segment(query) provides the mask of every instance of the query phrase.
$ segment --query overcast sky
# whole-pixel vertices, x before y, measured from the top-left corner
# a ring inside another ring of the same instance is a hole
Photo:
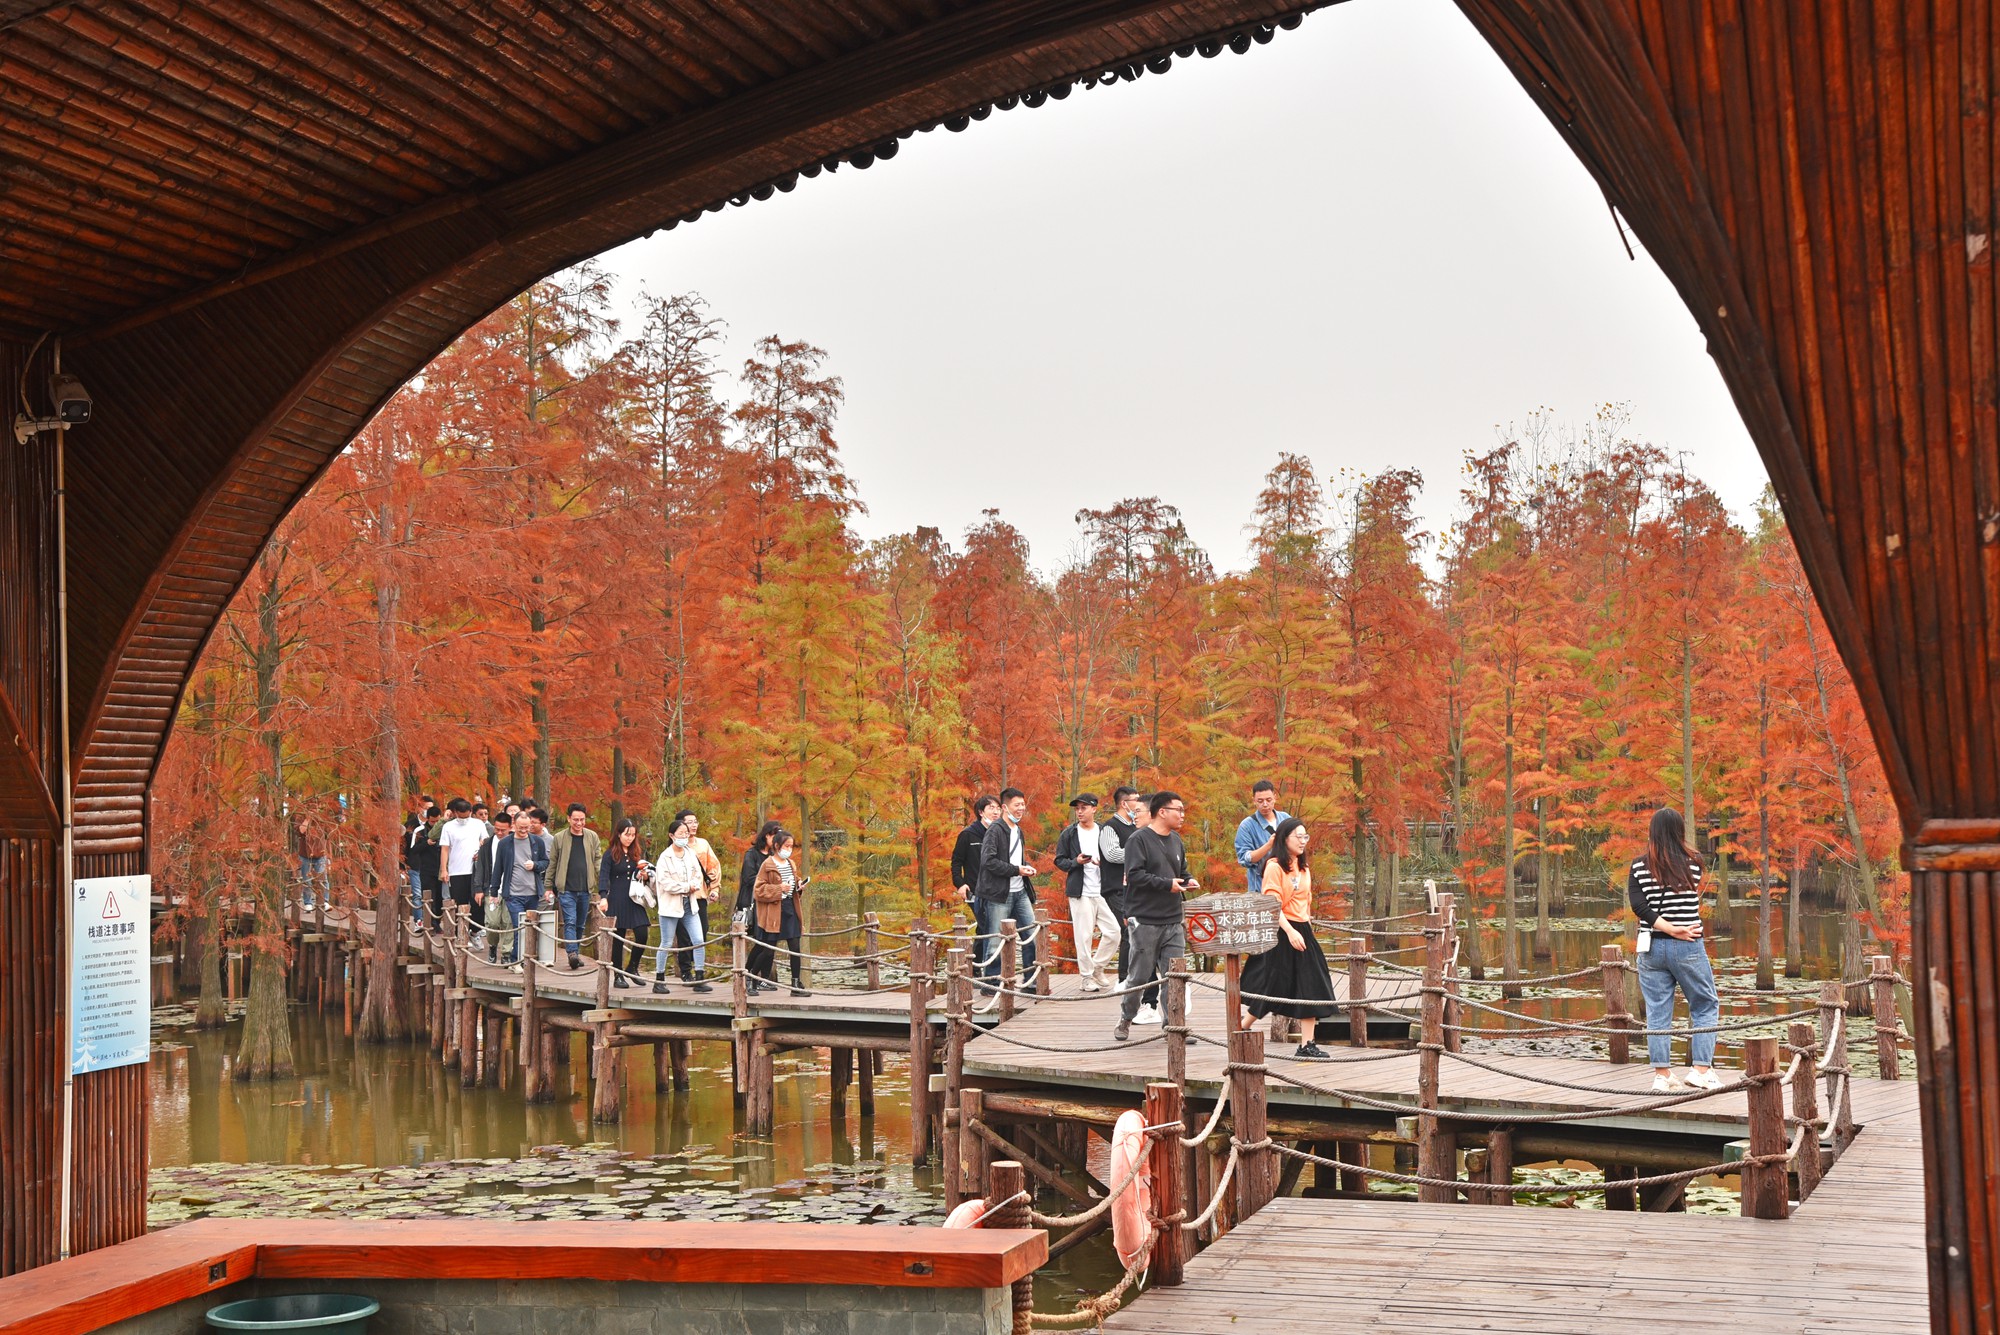
[[[1450,0],[1351,0],[1244,54],[1176,62],[1172,71],[907,140],[894,161],[801,182],[797,190],[617,249],[602,260],[628,293],[698,291],[729,326],[731,367],[767,332],[821,345],[847,391],[837,436],[868,513],[858,521],[865,537],[934,524],[955,541],[992,506],[1029,536],[1038,566],[1058,565],[1075,542],[1074,511],[1152,493],[1175,505],[1220,568],[1241,567],[1253,497],[1280,449],[1309,455],[1324,476],[1413,465],[1427,478],[1422,518],[1441,533],[1455,512],[1462,457],[1539,407],[1581,424],[1605,401],[1629,405],[1632,435],[1680,453],[1743,516],[1766,476],[1690,316],[1647,255],[1629,260],[1600,191]]]

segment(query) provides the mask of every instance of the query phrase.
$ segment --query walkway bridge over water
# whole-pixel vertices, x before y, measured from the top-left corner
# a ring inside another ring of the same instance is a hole
[[[398,925],[393,956],[372,962],[372,911],[290,908],[299,997],[351,1012],[372,968],[391,967],[420,1033],[464,1082],[505,1086],[534,1101],[588,1095],[593,1121],[621,1118],[628,1046],[652,1046],[658,1089],[686,1090],[692,1042],[725,1041],[747,1132],[772,1129],[776,1059],[829,1051],[830,1116],[845,1117],[850,1087],[866,1117],[886,1053],[910,1087],[913,1157],[940,1165],[949,1206],[976,1197],[1014,1211],[1013,1225],[1058,1227],[1052,1258],[1108,1227],[1105,1146],[1121,1113],[1143,1110],[1155,1204],[1147,1288],[1089,1310],[1116,1330],[1211,1332],[1245,1320],[1297,1330],[1610,1330],[1686,1288],[1694,1308],[1676,1323],[1774,1331],[1919,1330],[1926,1324],[1918,1105],[1913,1083],[1898,1079],[1897,977],[1881,959],[1873,977],[1769,993],[1726,988],[1723,1089],[1653,1094],[1650,1066],[1629,1060],[1645,1032],[1625,1008],[1629,964],[1614,945],[1593,968],[1518,980],[1531,994],[1514,1001],[1461,975],[1453,897],[1439,895],[1435,912],[1323,927],[1345,938],[1328,1062],[1289,1058],[1277,1037],[1230,1024],[1240,992],[1233,967],[1163,980],[1164,1025],[1112,1040],[1118,998],[1084,991],[1068,959],[1021,974],[1022,935],[1004,927],[998,992],[981,994],[969,974],[970,928],[892,930],[873,919],[808,941],[810,996],[750,992],[742,934],[718,943],[711,994],[692,994],[669,967],[667,996],[613,973],[609,930],[544,943],[540,917],[525,921],[522,970],[494,964],[463,921],[433,933]],[[1742,1218],[1686,1214],[1688,1183],[1740,1181]],[[1852,1071],[1846,1034],[1854,1002],[1873,1017],[1876,1078]],[[1583,1160],[1601,1176],[1565,1185],[1517,1169]],[[1520,1044],[1560,1034],[1596,1056],[1526,1055]],[[1520,1194],[1604,1203],[1602,1211],[1514,1207]],[[1602,1013],[1584,1020],[1553,1017],[1579,996],[1602,998]],[[580,968],[556,962],[558,943],[582,950]]]

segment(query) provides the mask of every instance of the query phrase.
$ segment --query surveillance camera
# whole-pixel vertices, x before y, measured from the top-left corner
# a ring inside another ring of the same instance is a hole
[[[79,379],[72,375],[58,373],[50,377],[49,392],[55,408],[55,415],[65,426],[76,426],[89,422],[93,406],[91,397]]]

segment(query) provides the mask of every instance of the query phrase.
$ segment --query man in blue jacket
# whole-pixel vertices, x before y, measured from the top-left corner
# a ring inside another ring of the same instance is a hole
[[[1276,829],[1290,814],[1277,808],[1277,789],[1269,779],[1260,779],[1252,786],[1253,810],[1240,824],[1234,838],[1234,850],[1238,864],[1245,869],[1248,893],[1262,893],[1262,863],[1273,853]]]

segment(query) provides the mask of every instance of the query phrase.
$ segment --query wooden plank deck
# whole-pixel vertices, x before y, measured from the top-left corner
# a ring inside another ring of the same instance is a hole
[[[1441,1069],[1440,1106],[1507,1120],[1508,1114],[1593,1112],[1575,1125],[1734,1138],[1741,1135],[1748,1118],[1745,1095],[1737,1091],[1658,1110],[1631,1111],[1649,1101],[1652,1070],[1641,1061],[1619,1067],[1593,1059],[1494,1054],[1470,1045],[1465,1055],[1509,1068],[1507,1074],[1486,1071],[1446,1056]],[[1166,1078],[1167,1050],[1159,1027],[1135,1026],[1129,1043],[1113,1043],[1116,1002],[1092,998],[1032,1006],[1007,1024],[968,1043],[964,1060],[967,1076],[1122,1093],[1138,1103],[1147,1082]],[[1357,1049],[1325,1045],[1336,1061],[1308,1062],[1288,1058],[1289,1045],[1270,1044],[1266,1053],[1267,1066],[1317,1086],[1404,1104],[1415,1103],[1419,1056],[1414,1050]],[[1223,996],[1207,987],[1189,988],[1189,1026],[1200,1040],[1188,1049],[1189,1096],[1215,1097],[1225,1066]],[[1901,1107],[1905,1083],[1856,1078],[1851,1096],[1855,1120],[1865,1123],[1884,1111]],[[1267,1082],[1272,1106],[1369,1109],[1338,1096],[1304,1091],[1272,1078]],[[1546,1081],[1601,1087],[1612,1093],[1564,1089]],[[1726,1065],[1732,1060],[1726,1048],[1719,1059]]]
[[[1917,1335],[1928,1330],[1921,1149],[1915,1084],[1891,1081],[1876,1092],[1874,1117],[1830,1172],[1818,1192],[1788,1220],[1374,1201],[1285,1199],[1273,1202],[1188,1263],[1181,1287],[1147,1290],[1104,1324],[1106,1330],[1164,1335],[1213,1335],[1217,1331],[1315,1332],[1518,1332],[1522,1335],[1624,1335],[1638,1325],[1731,1335]]]

